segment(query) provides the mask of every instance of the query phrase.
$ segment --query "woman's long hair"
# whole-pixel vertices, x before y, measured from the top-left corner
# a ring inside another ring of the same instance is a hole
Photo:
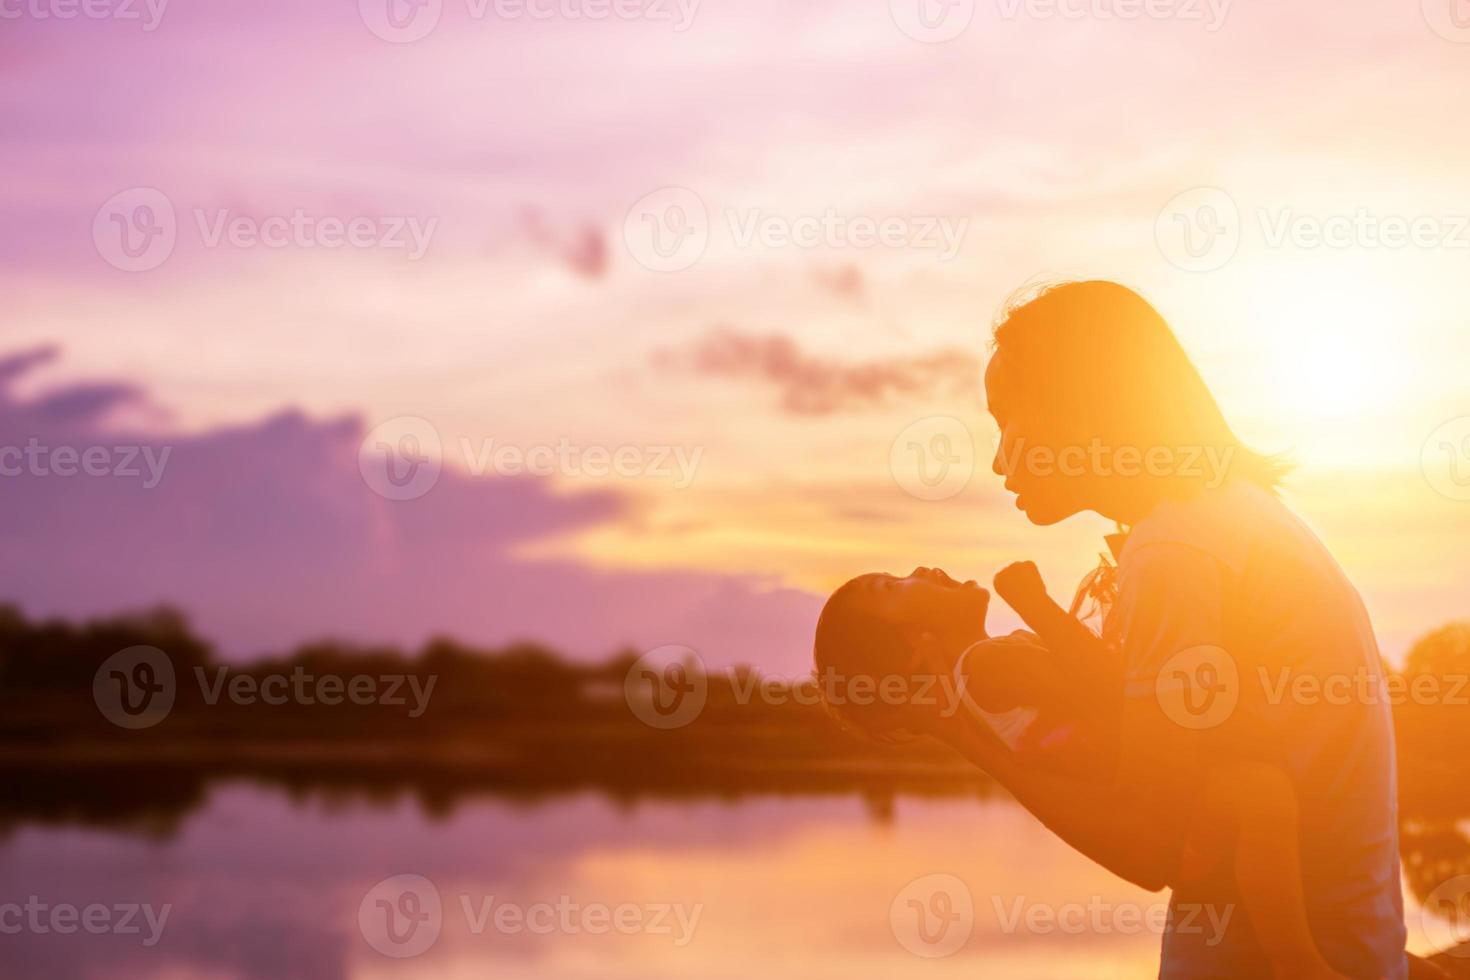
[[[1227,478],[1242,478],[1274,491],[1289,468],[1283,457],[1259,454],[1244,445],[1231,428],[1201,376],[1161,315],[1136,292],[1111,281],[1091,280],[1045,286],[1012,299],[994,327],[994,354],[1004,357],[1009,386],[1020,395],[1020,411],[1041,414],[1047,431],[1062,434],[1069,444],[1086,445],[1094,440],[1108,447],[1164,448],[1199,452],[1228,466]],[[1185,475],[1173,475],[1166,480],[1169,495],[1193,495],[1200,482]]]
[[[1258,453],[1243,444],[1228,424],[1213,395],[1162,316],[1137,293],[1113,281],[1093,280],[1048,285],[1014,296],[994,327],[993,347],[996,356],[1004,356],[1008,388],[1015,393],[1012,410],[1030,414],[1042,430],[1060,435],[1068,444],[1085,445],[1095,441],[1114,450],[1123,446],[1192,452],[1227,467],[1216,479],[1245,479],[1274,493],[1290,466],[1283,457]],[[1098,568],[1085,578],[1074,599],[1072,613],[1107,637],[1106,621],[1116,595],[1116,555],[1103,554]],[[1190,497],[1206,484],[1201,478],[1177,472],[1159,478],[1163,496]]]

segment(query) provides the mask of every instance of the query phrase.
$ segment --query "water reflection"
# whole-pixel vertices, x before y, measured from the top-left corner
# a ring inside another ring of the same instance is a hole
[[[895,941],[887,918],[891,900],[913,878],[942,871],[964,880],[975,897],[974,930],[956,956],[926,964],[932,976],[1138,976],[1153,961],[1158,937],[1143,930],[1034,934],[1005,927],[1015,908],[1076,902],[1081,895],[1106,905],[1158,903],[1059,847],[1024,812],[1004,801],[899,799],[892,822],[878,822],[856,797],[621,804],[589,793],[534,805],[482,798],[466,802],[447,817],[429,818],[412,800],[340,807],[321,797],[293,802],[284,793],[237,785],[214,789],[167,841],[60,827],[18,829],[0,854],[0,880],[7,895],[35,894],[50,902],[169,903],[173,909],[161,942],[149,949],[131,936],[25,935],[6,937],[8,968],[25,977],[480,977],[895,976],[919,963]],[[410,960],[379,955],[358,932],[357,911],[364,895],[383,877],[407,873],[431,879],[444,899],[442,931],[430,949]],[[650,909],[675,905],[700,910],[689,942],[678,945],[678,934],[596,934],[559,928],[548,934],[475,927],[486,902],[526,909],[541,903]]]
[[[7,976],[232,978],[509,977],[889,977],[893,976],[1130,977],[1147,976],[1156,964],[1158,937],[1151,915],[1165,897],[1130,888],[1067,849],[1007,798],[970,784],[926,795],[858,785],[797,795],[730,787],[722,794],[657,791],[638,793],[449,785],[429,777],[216,777],[180,770],[166,776],[116,768],[14,777],[2,806],[7,838],[0,846],[0,901],[172,907],[161,940],[150,949],[139,936],[40,933],[30,929],[2,937]],[[1404,853],[1413,950],[1425,952],[1446,934],[1425,935],[1418,906],[1446,876],[1470,871],[1470,846],[1445,787],[1434,799],[1404,810]],[[385,958],[363,937],[358,908],[377,881],[405,873],[430,879],[444,901],[440,932],[430,948],[412,959]],[[962,880],[973,901],[973,925],[952,957],[919,960],[895,936],[889,907],[910,881],[938,873]],[[700,910],[688,943],[654,931],[595,934],[561,925],[548,934],[495,927],[494,910],[558,904],[582,907]]]

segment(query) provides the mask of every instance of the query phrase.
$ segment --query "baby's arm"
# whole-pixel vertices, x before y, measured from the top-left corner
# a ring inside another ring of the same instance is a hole
[[[1298,840],[1300,829],[1297,798],[1291,783],[1280,769],[1260,763],[1239,763],[1212,770],[1206,781],[1199,824],[1219,826],[1221,820],[1234,831],[1233,870],[1240,896],[1276,977],[1309,980],[1345,980],[1324,961],[1314,942],[1307,919]],[[1199,847],[1216,852],[1229,844],[1216,840],[1195,840],[1185,854]],[[1189,876],[1191,856],[1187,856],[1183,873]]]
[[[1036,566],[1030,562],[1018,562],[1004,568],[994,577],[995,592],[1010,605],[1053,655],[1057,667],[1071,682],[1075,691],[1086,695],[1088,712],[1099,714],[1107,723],[1106,731],[1116,730],[1121,711],[1122,693],[1121,665],[1103,641],[1050,597]]]

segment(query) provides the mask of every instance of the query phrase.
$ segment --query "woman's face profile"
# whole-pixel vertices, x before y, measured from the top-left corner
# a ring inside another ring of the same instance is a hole
[[[993,472],[1004,478],[1006,488],[1016,496],[1016,505],[1032,523],[1042,526],[1052,525],[1087,508],[1085,474],[1064,474],[1057,465],[1058,453],[1064,440],[1039,422],[1047,414],[1030,410],[1020,399],[1037,395],[1015,384],[1004,353],[997,352],[988,364],[984,378],[988,408],[999,429],[1000,437],[992,464]]]

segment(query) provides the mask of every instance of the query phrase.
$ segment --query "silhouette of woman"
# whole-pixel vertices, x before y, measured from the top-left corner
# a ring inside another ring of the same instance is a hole
[[[1030,521],[1047,526],[1091,510],[1131,530],[1117,548],[1103,632],[1123,668],[1120,740],[1113,782],[1096,803],[1112,814],[1101,826],[1166,817],[1174,789],[1206,767],[1268,759],[1284,773],[1296,798],[1303,897],[1313,939],[1331,968],[1352,977],[1395,978],[1406,974],[1398,852],[1393,730],[1382,688],[1382,664],[1368,617],[1356,592],[1328,551],[1276,495],[1285,466],[1242,445],[1164,319],[1136,293],[1114,282],[1090,281],[1050,287],[1010,310],[998,324],[986,377],[987,401],[1002,434],[993,467]],[[1202,932],[1183,929],[1177,914],[1164,938],[1161,977],[1269,976],[1247,907],[1211,947]],[[1173,881],[1172,910],[1234,901],[1239,889],[1231,875],[1219,874],[1191,882]],[[1051,787],[1037,786],[1038,813],[1056,799]],[[1138,826],[1114,837],[1137,853]],[[1321,695],[1337,687],[1351,692],[1346,698]],[[1074,813],[1081,799],[1061,800]]]
[[[1139,295],[1116,283],[1089,280],[1048,287],[1012,306],[999,320],[985,380],[988,405],[1002,434],[992,466],[1032,524],[1047,526],[1088,510],[1119,524],[1101,568],[1083,584],[1071,613],[1097,609],[1100,638],[1049,600],[1032,565],[1014,565],[997,576],[996,588],[1041,636],[986,638],[973,613],[986,607],[972,586],[924,568],[905,579],[863,576],[834,593],[817,628],[817,667],[885,639],[903,647],[907,668],[952,673],[1004,708],[1018,686],[1035,695],[1022,703],[1052,703],[1107,732],[1104,762],[1084,771],[1034,763],[982,708],[949,719],[891,706],[848,721],[881,731],[928,732],[957,746],[1071,845],[1122,876],[1151,889],[1173,888],[1159,971],[1162,978],[1301,976],[1400,980],[1408,975],[1399,863],[1394,738],[1380,655],[1362,600],[1326,548],[1277,496],[1286,465],[1241,443],[1164,319]],[[1201,833],[1200,812],[1233,816],[1231,834]],[[1228,929],[1200,928],[1200,910],[1229,911]],[[1281,951],[1305,946],[1300,970],[1282,962]],[[1250,773],[1250,778],[1215,779],[1218,773]]]

